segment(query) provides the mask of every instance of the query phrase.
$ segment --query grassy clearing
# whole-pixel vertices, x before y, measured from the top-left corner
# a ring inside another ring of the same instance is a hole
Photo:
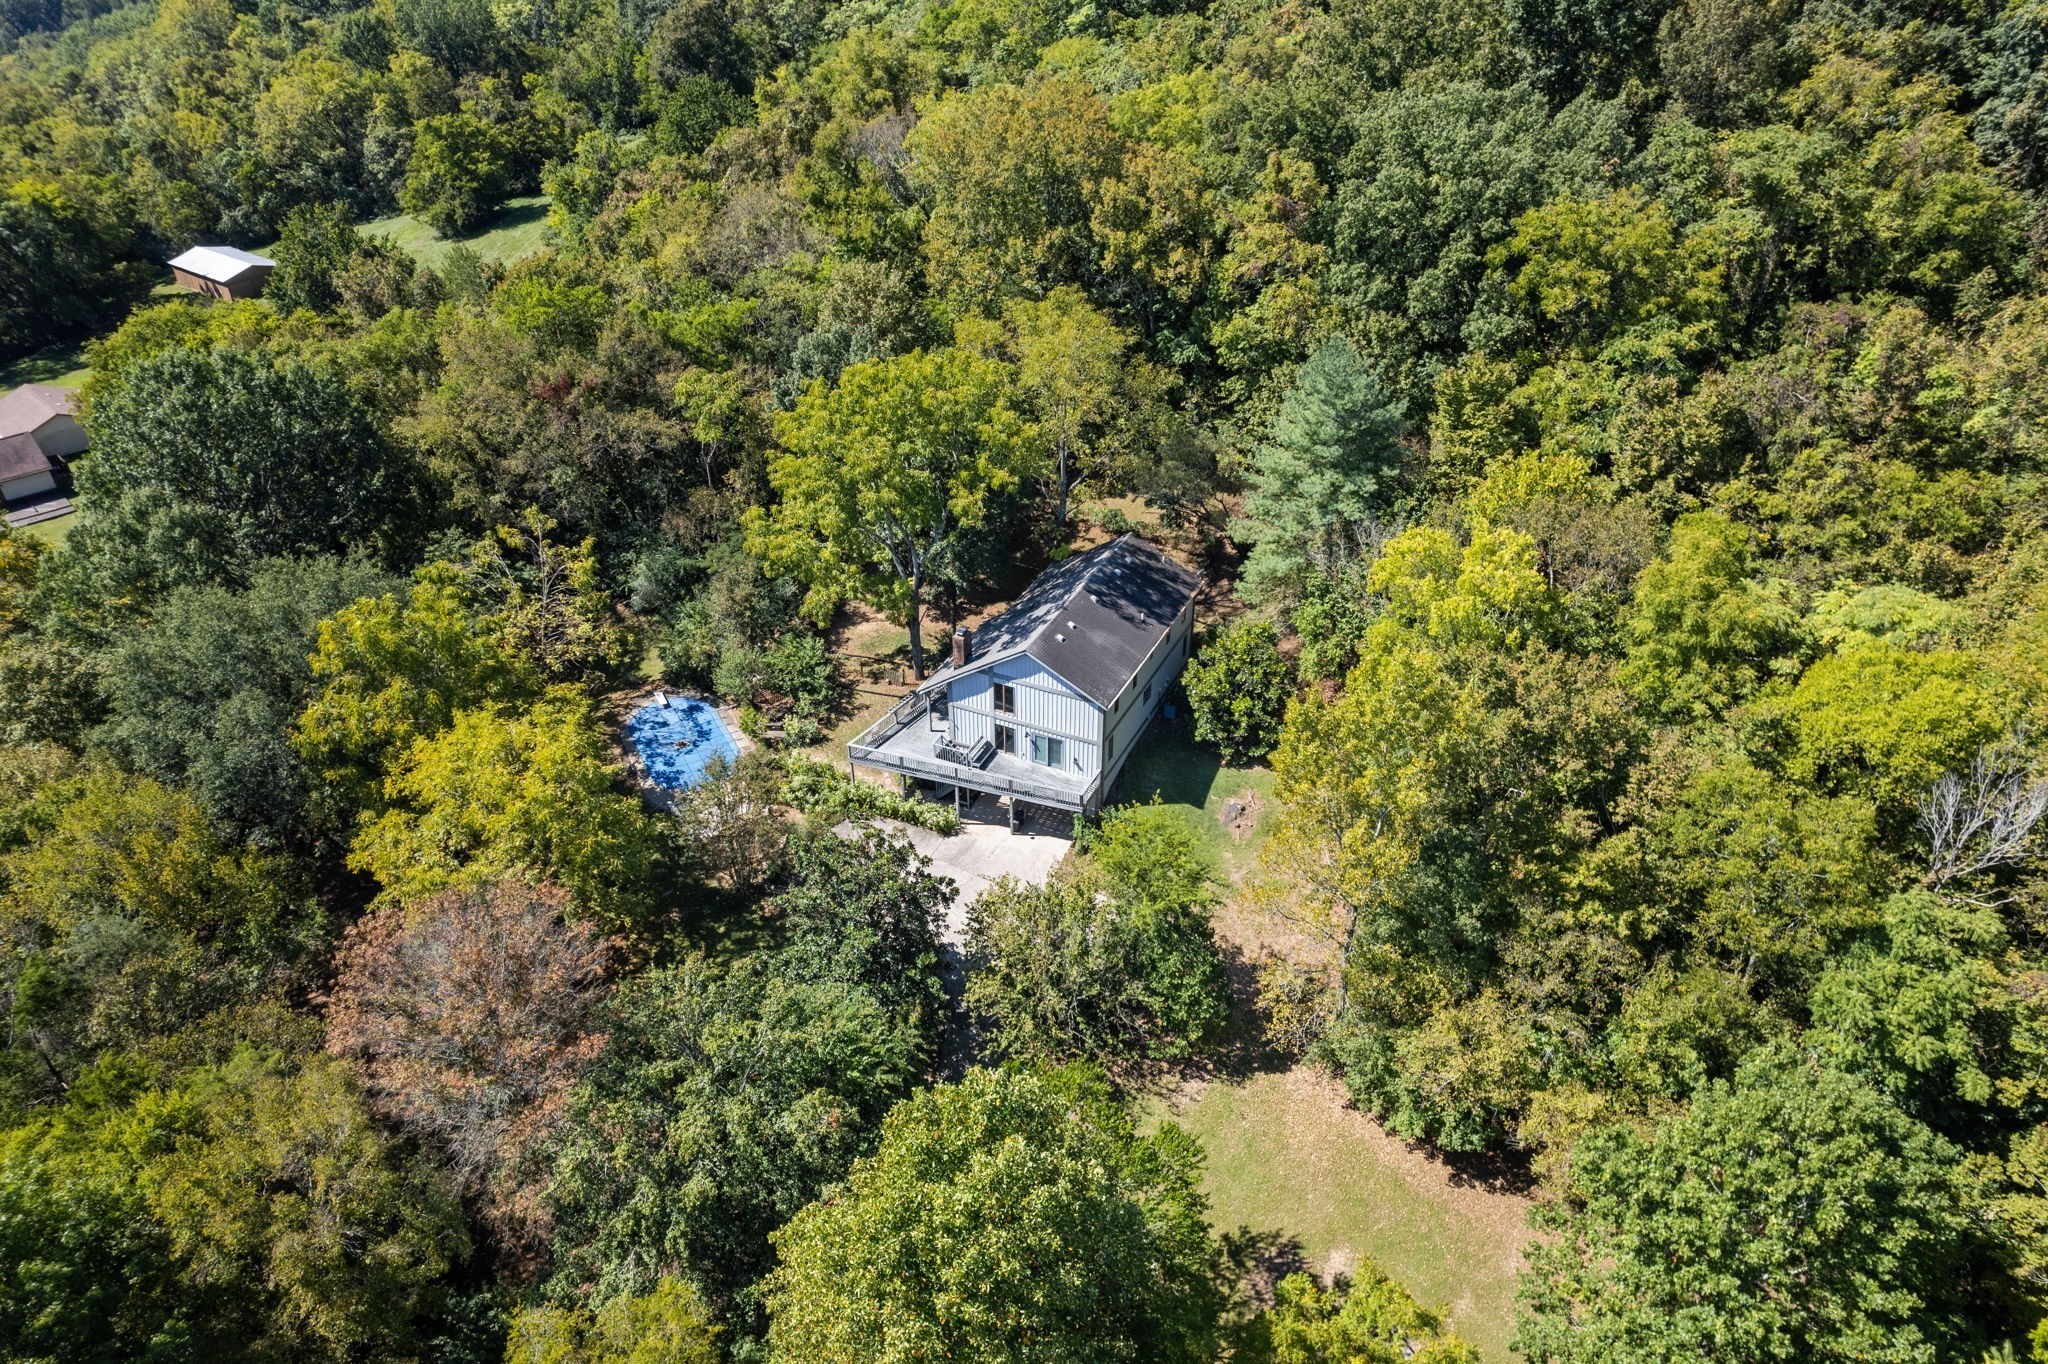
[[[84,357],[85,342],[81,340],[72,344],[50,348],[19,360],[0,368],[0,392],[5,392],[26,383],[38,383],[74,388],[82,385],[89,372]]]
[[[387,237],[425,266],[439,267],[456,244],[466,246],[487,260],[509,263],[538,252],[546,246],[546,217],[551,201],[546,195],[509,199],[501,212],[476,233],[453,239],[443,237],[433,228],[410,215],[395,215],[358,224],[361,234]]]
[[[1187,734],[1182,720],[1156,719],[1139,742],[1110,796],[1115,803],[1146,802],[1155,796],[1177,811],[1235,881],[1252,865],[1269,832],[1274,807],[1273,774],[1266,767],[1238,768],[1223,765],[1214,750],[1195,743]],[[1222,821],[1226,804],[1234,799],[1249,805],[1249,812],[1236,833],[1226,828]]]
[[[40,540],[53,550],[62,547],[79,520],[77,513],[73,512],[60,517],[13,529],[12,533]]]
[[[1454,1328],[1479,1348],[1488,1363],[1509,1361],[1515,1278],[1525,1240],[1526,1200],[1464,1182],[1449,1168],[1384,1133],[1371,1119],[1344,1105],[1341,1087],[1309,1067],[1228,1082],[1211,1081],[1192,1094],[1154,1102],[1146,1114],[1153,1123],[1169,1117],[1200,1139],[1209,1157],[1204,1182],[1214,1223],[1222,1233],[1251,1233],[1273,1261],[1323,1274],[1348,1271],[1363,1255],[1374,1259],[1425,1303],[1443,1310]]]

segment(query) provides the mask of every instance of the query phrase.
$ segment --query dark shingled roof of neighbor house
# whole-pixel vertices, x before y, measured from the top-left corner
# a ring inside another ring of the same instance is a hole
[[[53,469],[53,462],[30,435],[17,434],[0,438],[0,480],[11,480]]]
[[[1019,653],[1032,657],[1101,706],[1108,707],[1135,676],[1165,632],[1200,587],[1200,578],[1136,535],[1129,534],[1061,562],[1041,573],[1015,602],[972,631],[968,667],[943,669],[934,679],[973,670]]]

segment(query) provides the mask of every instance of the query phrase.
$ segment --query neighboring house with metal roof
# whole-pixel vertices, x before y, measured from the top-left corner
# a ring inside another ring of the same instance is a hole
[[[888,771],[963,795],[982,793],[1009,798],[1013,828],[1019,803],[1085,813],[1098,810],[1130,753],[1190,654],[1198,577],[1134,534],[1124,536],[1046,569],[1015,602],[976,629],[955,632],[951,661],[848,746],[850,764]]]
[[[15,389],[0,398],[0,500],[11,502],[53,490],[64,459],[85,450],[87,435],[75,418],[75,392],[49,385],[29,384]]]
[[[192,247],[169,262],[178,285],[194,292],[220,299],[244,299],[261,295],[275,264],[272,259],[233,247],[201,245]]]

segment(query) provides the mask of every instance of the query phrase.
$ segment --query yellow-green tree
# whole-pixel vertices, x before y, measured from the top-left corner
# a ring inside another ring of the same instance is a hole
[[[1025,86],[995,85],[946,97],[930,108],[909,139],[911,178],[931,206],[924,230],[924,254],[934,287],[964,311],[992,311],[1005,298],[1036,295],[1057,284],[1083,282],[1096,271],[1101,253],[1092,228],[1091,188],[1121,170],[1127,143],[1111,125],[1108,108],[1088,85],[1070,78],[1053,78]]]
[[[515,1312],[508,1335],[504,1364],[717,1364],[723,1358],[718,1346],[719,1328],[700,1294],[686,1282],[665,1277],[646,1294],[624,1294],[610,1299],[595,1310],[535,1307]]]
[[[360,599],[321,624],[310,662],[318,691],[300,717],[292,739],[300,752],[347,795],[361,803],[374,803],[382,773],[418,739],[447,729],[458,709],[531,696],[540,686],[533,669],[508,647],[493,622],[475,612],[459,573],[449,565],[429,565],[406,593]]]
[[[661,848],[662,825],[616,786],[590,700],[572,689],[558,688],[518,713],[489,708],[459,712],[446,732],[416,742],[396,765],[383,790],[391,808],[360,830],[350,854],[350,866],[375,876],[389,897],[407,901],[457,884],[475,884],[507,876],[552,881],[569,889],[583,908],[607,924],[630,924],[647,906],[652,870]]]
[[[920,616],[927,581],[953,557],[962,536],[986,523],[994,497],[1034,475],[1040,463],[1038,433],[1013,404],[1011,373],[1001,363],[956,349],[911,354],[850,366],[834,389],[816,385],[775,426],[782,449],[770,462],[769,477],[780,500],[772,510],[750,509],[745,520],[748,547],[774,572],[788,572],[809,586],[805,609],[820,620],[847,597],[906,614],[914,673],[922,678],[924,663]]]

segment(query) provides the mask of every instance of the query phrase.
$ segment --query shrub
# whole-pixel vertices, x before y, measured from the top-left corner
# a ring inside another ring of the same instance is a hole
[[[1277,746],[1286,706],[1294,691],[1292,669],[1279,652],[1278,633],[1272,625],[1260,621],[1237,624],[1211,639],[1188,664],[1183,677],[1197,740],[1215,745],[1226,763],[1239,766],[1265,756]]]
[[[846,776],[832,764],[798,755],[789,755],[784,798],[811,818],[837,820],[864,816],[894,819],[949,836],[959,831],[959,818],[950,807],[891,792],[879,786]]]

